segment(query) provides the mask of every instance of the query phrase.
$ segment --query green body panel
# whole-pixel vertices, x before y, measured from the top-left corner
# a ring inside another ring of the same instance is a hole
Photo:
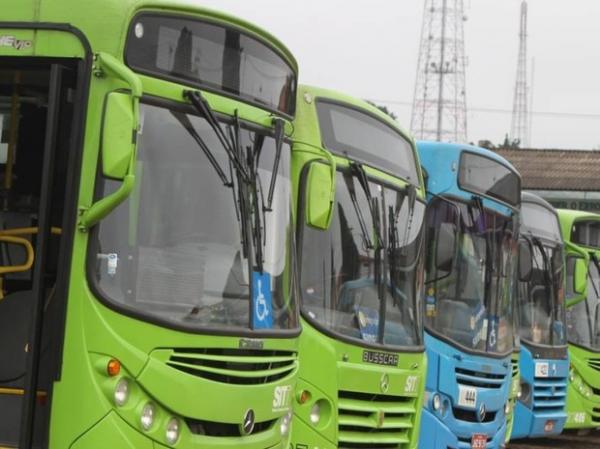
[[[427,363],[425,351],[399,353],[398,367],[385,366],[363,362],[363,352],[367,348],[340,340],[318,329],[307,320],[303,319],[303,331],[300,338],[300,362],[298,386],[294,406],[295,417],[292,432],[292,447],[328,449],[334,449],[346,442],[365,446],[387,444],[397,447],[413,449],[417,447],[421,413],[423,403]],[[293,138],[293,169],[292,178],[296,211],[299,206],[301,176],[310,161],[319,160],[327,163],[333,157],[322,145],[314,99],[321,97],[347,104],[367,111],[395,128],[414,144],[411,137],[402,131],[396,122],[368,103],[336,92],[300,85]],[[406,181],[364,165],[365,171],[370,175],[400,187],[406,186]],[[318,400],[321,406],[321,418],[317,424],[313,424],[310,419],[311,409]],[[338,425],[372,428],[377,433],[340,431]],[[336,166],[348,166],[351,160],[334,155]],[[401,436],[384,430],[388,427],[403,428],[408,431]],[[397,400],[388,402],[378,401],[378,396],[395,396]],[[303,391],[310,393],[310,399],[301,404],[300,396]],[[425,191],[423,187],[417,190],[418,198],[425,198]],[[374,351],[393,353],[382,348],[369,348]],[[411,417],[394,417],[393,413],[405,414]],[[341,391],[345,393],[343,399],[338,396]],[[366,395],[361,399],[361,393]]]
[[[600,427],[600,373],[589,364],[590,360],[600,360],[600,354],[573,344],[569,344],[569,356],[571,369],[568,387],[566,408],[567,412],[567,421],[564,429],[579,429]],[[600,215],[580,211],[566,210],[558,210],[562,234],[566,244],[566,256],[572,255],[577,256],[586,255],[586,264],[590,262],[588,254],[593,251],[600,257],[600,251],[574,244],[571,240],[571,233],[574,223],[579,220],[593,220],[600,221]],[[584,299],[584,295],[569,298],[567,304],[573,305]]]
[[[160,350],[171,348],[240,348],[240,337],[193,334],[165,328],[126,316],[102,304],[88,285],[86,274],[88,235],[84,227],[74,233],[71,266],[62,268],[70,271],[66,326],[61,377],[53,386],[49,449],[151,448],[166,447],[165,426],[170,416],[180,419],[181,436],[174,446],[180,448],[227,448],[236,447],[252,449],[289,448],[287,438],[281,438],[279,424],[291,405],[291,394],[282,407],[275,407],[274,401],[277,391],[292,391],[295,387],[298,368],[296,356],[291,360],[295,368],[285,378],[267,384],[237,385],[213,381],[168,367]],[[246,22],[220,13],[204,9],[191,2],[115,0],[5,0],[0,13],[0,34],[33,41],[30,48],[21,50],[0,45],[0,56],[86,58],[85,47],[74,34],[64,31],[33,30],[37,23],[70,25],[80,31],[91,47],[91,53],[106,52],[122,63],[124,43],[131,19],[140,10],[154,10],[191,16],[229,24],[272,44],[286,57],[293,68],[298,67],[291,53],[273,36]],[[124,82],[110,76],[94,76],[95,68],[83,76],[91,79],[88,91],[80,185],[77,198],[78,210],[87,210],[93,203],[98,162],[104,99],[111,91],[128,88]],[[211,437],[192,434],[183,422],[184,417],[240,425],[249,408],[255,411],[257,423],[275,420],[269,430],[247,437]],[[205,97],[215,111],[228,115],[237,110],[240,119],[272,128],[272,114],[266,110],[213,93],[206,93]],[[151,95],[182,102],[186,86],[140,75],[144,95]],[[263,349],[297,352],[299,343],[296,337],[262,339]],[[114,388],[120,377],[130,380],[130,396],[126,406],[117,409],[113,400]],[[141,408],[149,400],[157,406],[156,420],[149,432],[143,432],[140,423]],[[114,379],[106,374],[106,364],[113,357],[122,363],[121,375]],[[7,22],[31,23],[31,30],[18,30],[1,24]]]
[[[506,420],[506,433],[505,442],[508,443],[510,439],[514,422],[514,411],[520,388],[520,374],[519,365],[520,353],[518,350],[513,353],[511,358],[512,372],[512,376],[511,387],[509,397],[510,411],[507,415]]]

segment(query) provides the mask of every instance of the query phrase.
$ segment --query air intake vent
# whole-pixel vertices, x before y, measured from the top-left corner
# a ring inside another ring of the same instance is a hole
[[[195,376],[223,383],[249,385],[275,382],[291,374],[297,367],[297,353],[285,351],[273,351],[209,348],[211,349],[173,349],[167,362],[168,366]]]
[[[338,421],[338,448],[343,449],[375,449],[402,448],[407,447],[411,439],[412,428],[414,424],[413,419],[415,412],[415,399],[407,397],[353,392],[347,391],[339,391],[338,396],[339,400]]]
[[[539,412],[556,412],[560,413],[564,411],[566,401],[567,381],[567,377],[558,377],[554,378],[537,378],[534,380],[533,399],[533,410]]]
[[[214,437],[235,437],[248,436],[242,434],[239,424],[222,423],[203,420],[198,420],[187,418],[185,420],[192,434],[209,436]],[[254,427],[250,435],[255,435],[267,431],[273,427],[277,419],[266,421],[265,422],[255,423]]]
[[[489,373],[481,372],[460,368],[456,368],[457,382],[462,385],[484,388],[490,388],[497,389],[502,387],[506,374]]]
[[[600,371],[600,359],[589,359],[588,361],[588,365],[593,369]]]

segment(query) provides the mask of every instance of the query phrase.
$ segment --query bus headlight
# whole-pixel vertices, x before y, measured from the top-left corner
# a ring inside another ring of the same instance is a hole
[[[289,412],[285,414],[282,418],[280,426],[280,432],[282,436],[286,436],[289,432],[292,418],[292,413],[290,410]]]
[[[504,411],[506,416],[507,415],[510,414],[511,410],[511,405],[509,401],[507,401],[505,405]]]
[[[439,394],[435,394],[432,399],[432,405],[434,410],[436,411],[440,410],[442,403],[441,398]]]
[[[172,445],[176,443],[179,437],[180,431],[179,421],[175,418],[171,418],[167,424],[165,436],[166,440],[168,444]]]
[[[120,407],[124,406],[129,396],[129,382],[124,377],[117,382],[114,393],[114,400],[116,405]]]
[[[316,402],[312,407],[310,413],[310,417],[309,415],[310,420],[313,425],[317,425],[319,423],[320,419],[320,406],[319,402]]]
[[[152,426],[154,422],[155,414],[155,407],[152,403],[148,402],[144,406],[142,410],[140,421],[143,430],[148,431]]]

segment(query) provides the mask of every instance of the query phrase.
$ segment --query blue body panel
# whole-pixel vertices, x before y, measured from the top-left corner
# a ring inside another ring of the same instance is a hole
[[[426,333],[425,340],[428,359],[428,369],[424,407],[421,423],[419,446],[422,449],[471,449],[471,437],[475,434],[485,434],[487,438],[487,449],[504,449],[506,429],[505,406],[508,400],[512,379],[511,354],[503,358],[480,356],[467,353],[456,346]],[[428,178],[428,196],[435,195],[449,196],[464,200],[471,200],[474,194],[458,187],[458,172],[461,153],[468,151],[488,157],[497,161],[514,170],[508,162],[492,151],[468,145],[433,142],[417,142],[420,160]],[[482,197],[484,206],[505,215],[513,214],[513,209],[507,205],[490,198]],[[440,395],[443,405],[439,411],[433,408],[433,396]],[[484,403],[486,414],[483,420],[478,416],[478,412]],[[470,402],[465,403],[465,393],[468,389]]]
[[[522,342],[520,357],[521,382],[529,384],[531,393],[528,397],[523,396],[517,401],[515,411],[515,419],[511,439],[556,435],[561,433],[565,424],[567,416],[565,408],[566,404],[567,386],[569,371],[569,360],[534,359],[531,351]],[[546,431],[545,426],[548,421],[553,421],[553,427],[551,431]],[[536,365],[538,365],[538,374],[536,377]]]
[[[506,430],[506,419],[504,408],[508,397],[512,376],[510,355],[501,359],[469,355],[446,343],[426,333],[425,340],[429,365],[426,386],[426,398],[421,425],[419,448],[424,449],[471,448],[471,438],[473,434],[486,434],[488,440],[487,449],[497,449],[503,447]],[[464,387],[477,389],[475,401],[467,406],[459,404],[459,390]],[[443,407],[437,411],[433,407],[433,394],[439,394],[442,399]],[[486,405],[486,419],[480,423],[477,413],[482,403]],[[495,376],[492,381],[490,375]]]

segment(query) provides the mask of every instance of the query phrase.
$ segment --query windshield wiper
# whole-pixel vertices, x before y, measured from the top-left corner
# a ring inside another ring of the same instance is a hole
[[[247,183],[250,179],[245,166],[240,158],[240,149],[235,147],[239,145],[239,142],[231,141],[228,138],[219,121],[208,103],[199,91],[193,91],[189,90],[184,92],[184,96],[189,99],[194,108],[204,117],[215,133],[217,137],[227,154],[231,162],[236,170]]]
[[[354,185],[354,179],[352,174],[344,173],[344,178],[349,195],[359,223],[360,228],[363,241],[363,244],[366,249],[373,249],[373,244],[370,238],[364,218],[362,212],[362,208],[359,206]]]
[[[371,248],[378,249],[382,247],[382,240],[380,230],[380,219],[378,211],[378,206],[375,199],[373,198],[370,190],[368,177],[363,166],[356,162],[351,162],[350,167],[352,175],[357,178],[365,194],[369,208],[373,223],[373,229],[376,241],[377,239],[376,246],[371,246]]]
[[[274,127],[274,134],[276,150],[273,166],[267,199],[267,205],[262,207],[266,211],[272,211],[272,204],[275,186],[278,175],[278,171],[282,148],[284,135],[285,123],[282,119],[278,118],[273,119]]]
[[[542,256],[544,277],[544,287],[547,294],[551,300],[551,309],[552,319],[554,319],[556,306],[555,302],[556,300],[554,290],[554,286],[552,276],[553,269],[553,265],[551,261],[541,240],[537,237],[533,236],[532,239],[533,243],[538,247]],[[554,342],[554,333],[550,331],[550,343],[553,344]]]

